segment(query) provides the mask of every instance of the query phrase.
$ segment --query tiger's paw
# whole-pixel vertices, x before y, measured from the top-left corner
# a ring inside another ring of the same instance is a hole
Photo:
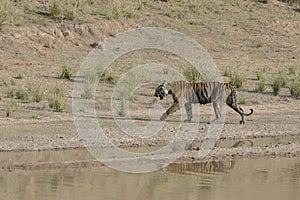
[[[160,118],[161,121],[165,121],[167,117],[166,113],[164,113]]]
[[[187,119],[183,121],[186,123],[191,123],[191,119]]]

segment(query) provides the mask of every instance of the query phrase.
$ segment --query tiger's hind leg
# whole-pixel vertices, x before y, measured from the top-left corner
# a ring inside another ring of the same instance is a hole
[[[187,115],[187,119],[183,122],[189,122],[190,124],[192,117],[192,104],[189,102],[188,102],[184,104]]]
[[[219,119],[221,116],[221,111],[222,107],[220,106],[218,101],[213,101],[212,104],[213,104],[213,108],[215,113],[216,119],[215,120]]]
[[[180,107],[179,102],[174,102],[172,106],[160,117],[161,122],[162,121],[166,120],[167,117],[171,114],[175,112],[180,109]]]

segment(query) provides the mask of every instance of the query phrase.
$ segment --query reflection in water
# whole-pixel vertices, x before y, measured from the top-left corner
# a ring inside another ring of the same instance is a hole
[[[208,162],[192,163],[184,163],[180,164],[176,163],[172,164],[167,167],[167,171],[173,172],[176,173],[184,173],[188,172],[205,173],[213,173],[218,172],[223,173],[227,172],[234,167],[234,162],[236,161],[206,161]]]
[[[175,164],[171,165],[164,170],[146,174],[131,174],[115,171],[105,167],[75,168],[69,168],[46,170],[26,170],[0,171],[0,199],[12,200],[13,199],[49,199],[53,200],[68,199],[76,200],[87,199],[128,199],[132,200],[137,199],[142,200],[155,199],[223,199],[238,200],[242,199],[251,200],[256,199],[273,200],[298,199],[300,194],[300,158],[295,158],[285,159],[248,160],[239,160],[234,163],[229,161],[223,162],[216,162],[180,164]]]

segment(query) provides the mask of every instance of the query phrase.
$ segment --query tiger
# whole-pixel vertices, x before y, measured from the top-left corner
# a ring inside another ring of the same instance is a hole
[[[187,114],[187,118],[185,122],[192,122],[192,105],[197,103],[201,104],[205,104],[212,103],[215,115],[217,121],[221,116],[221,109],[224,102],[231,108],[235,111],[240,114],[241,118],[240,124],[245,124],[244,116],[249,116],[253,114],[253,109],[250,109],[250,112],[246,114],[242,108],[238,105],[237,101],[236,88],[228,83],[216,82],[198,82],[192,83],[185,81],[177,81],[169,83],[165,80],[162,84],[155,88],[154,96],[159,98],[161,100],[168,95],[172,95],[173,100],[173,104],[167,110],[160,118],[161,121],[165,121],[168,116],[173,113],[180,109],[181,105],[184,105]]]

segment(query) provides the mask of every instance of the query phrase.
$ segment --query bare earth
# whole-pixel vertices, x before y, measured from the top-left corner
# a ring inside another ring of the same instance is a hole
[[[73,121],[72,102],[73,80],[57,79],[63,65],[71,68],[74,76],[87,55],[93,49],[90,45],[114,36],[118,33],[139,27],[164,27],[184,33],[198,42],[208,51],[222,74],[228,69],[237,70],[246,77],[245,85],[237,91],[239,97],[247,100],[242,106],[244,110],[254,109],[254,114],[246,118],[246,124],[239,125],[240,116],[228,108],[225,125],[220,137],[220,141],[207,157],[199,159],[196,150],[203,138],[201,134],[207,129],[211,111],[210,106],[201,106],[200,133],[183,158],[178,162],[268,157],[300,157],[300,99],[292,97],[287,87],[282,88],[278,96],[273,96],[271,85],[276,72],[293,67],[300,73],[300,13],[297,5],[291,5],[274,0],[266,4],[248,0],[240,1],[230,0],[226,1],[214,0],[199,4],[183,1],[177,2],[147,1],[140,11],[136,4],[127,2],[133,10],[134,15],[128,15],[127,10],[123,11],[119,19],[108,19],[111,6],[97,0],[94,6],[85,5],[84,9],[74,21],[56,19],[38,12],[45,5],[39,1],[26,1],[18,6],[13,17],[2,26],[0,32],[0,153],[36,151],[80,149],[84,148],[79,138]],[[179,111],[170,117],[162,131],[148,139],[129,136],[123,133],[116,124],[110,110],[110,99],[115,83],[100,80],[96,93],[96,110],[100,125],[109,139],[116,145],[123,148],[159,148],[169,143],[181,124]],[[186,67],[187,63],[176,55],[153,50],[142,50],[123,57],[114,62],[107,72],[116,81],[129,69],[138,65],[148,63],[164,64],[180,70]],[[130,111],[134,122],[140,125],[147,125],[149,121],[148,110],[154,103],[169,107],[171,100],[153,102],[153,85],[137,88],[134,98],[130,103]],[[13,100],[6,94],[10,88],[16,92],[19,88],[40,84],[45,92],[42,102],[36,103],[13,98],[18,105],[12,116],[6,117],[7,103]],[[49,106],[48,100],[51,91],[56,86],[63,87],[65,108],[64,112],[55,112]],[[266,91],[261,93],[255,91],[258,81],[255,73],[263,68],[267,69]],[[234,146],[239,140],[241,145]],[[16,79],[20,74],[22,79]]]

